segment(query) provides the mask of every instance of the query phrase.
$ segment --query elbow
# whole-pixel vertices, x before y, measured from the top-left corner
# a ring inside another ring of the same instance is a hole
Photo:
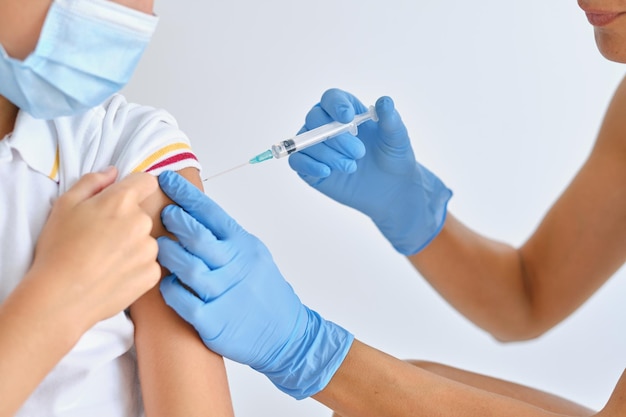
[[[512,343],[530,341],[536,339],[543,335],[543,333],[512,333],[499,333],[497,334],[491,333],[491,336],[498,342],[502,344],[510,344]]]
[[[529,341],[537,339],[541,337],[549,331],[553,327],[533,321],[529,321],[523,324],[504,326],[500,329],[491,329],[487,332],[498,342],[504,344]]]
[[[523,342],[538,339],[557,324],[549,318],[551,317],[543,307],[544,303],[540,302],[541,287],[538,283],[536,270],[520,249],[516,253],[520,271],[517,298],[509,304],[509,308],[502,310],[507,312],[496,322],[492,322],[495,326],[487,330],[496,341],[503,343]]]

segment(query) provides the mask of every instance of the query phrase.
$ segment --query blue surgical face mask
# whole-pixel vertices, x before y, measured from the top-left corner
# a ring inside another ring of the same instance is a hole
[[[0,94],[34,117],[44,119],[77,114],[100,104],[123,87],[129,80],[154,31],[158,18],[107,0],[55,0],[50,7],[35,50],[23,61],[11,58],[0,44]]]

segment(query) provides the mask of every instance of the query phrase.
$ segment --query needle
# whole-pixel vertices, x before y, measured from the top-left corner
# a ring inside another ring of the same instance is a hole
[[[246,163],[239,165],[233,167],[213,175],[205,178],[202,180],[205,181],[210,180],[227,173],[243,167],[250,164],[247,161]]]

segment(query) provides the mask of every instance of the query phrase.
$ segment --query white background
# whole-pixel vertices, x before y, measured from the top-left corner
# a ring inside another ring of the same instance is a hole
[[[590,151],[605,108],[626,67],[605,61],[596,50],[592,30],[575,1],[429,0],[320,0],[304,2],[289,0],[243,1],[213,1],[157,2],[156,11],[162,17],[154,39],[126,93],[132,101],[167,108],[190,137],[207,176],[241,163],[278,140],[294,134],[302,125],[305,114],[327,88],[338,87],[351,91],[369,105],[382,95],[392,96],[407,125],[419,160],[440,176],[455,193],[449,209],[467,225],[487,235],[517,245],[523,242],[581,165]],[[624,268],[577,313],[537,341],[502,346],[450,308],[383,238],[365,216],[329,200],[299,180],[285,160],[275,160],[247,167],[205,183],[206,192],[269,247],[282,271],[307,305],[351,330],[359,339],[398,357],[437,361],[538,387],[595,408],[602,407],[624,368],[626,353],[626,272]],[[246,367],[228,362],[234,406],[239,417],[278,416],[329,416],[329,410],[312,400],[296,401],[276,390],[267,379]]]

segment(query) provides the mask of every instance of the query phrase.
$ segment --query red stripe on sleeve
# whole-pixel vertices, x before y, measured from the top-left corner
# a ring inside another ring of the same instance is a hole
[[[149,172],[184,160],[191,159],[198,161],[196,157],[193,153],[188,152],[177,154],[153,165],[144,171]]]

